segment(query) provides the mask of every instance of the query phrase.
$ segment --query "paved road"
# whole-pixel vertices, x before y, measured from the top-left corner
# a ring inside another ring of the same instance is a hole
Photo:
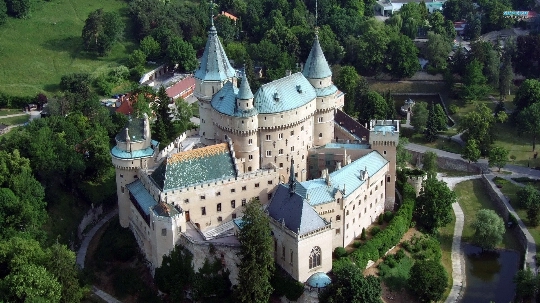
[[[81,246],[77,252],[76,262],[82,270],[85,265],[85,259],[87,251],[89,244],[98,230],[107,222],[113,217],[118,215],[118,209],[116,209],[109,213],[104,217],[85,235]]]

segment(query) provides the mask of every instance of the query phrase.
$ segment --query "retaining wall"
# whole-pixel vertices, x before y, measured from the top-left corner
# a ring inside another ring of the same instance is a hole
[[[464,171],[476,174],[482,173],[482,168],[478,165],[474,163],[469,163],[461,159],[457,159],[444,157],[438,155],[437,159],[437,163],[438,167],[444,169],[449,170]],[[408,150],[412,155],[412,163],[418,166],[422,163],[423,156],[423,152]]]

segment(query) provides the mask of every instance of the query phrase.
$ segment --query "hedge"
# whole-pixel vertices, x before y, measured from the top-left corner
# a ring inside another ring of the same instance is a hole
[[[36,101],[36,97],[34,96],[31,97],[27,96],[26,97],[12,96],[2,93],[0,93],[0,108],[14,108],[16,109],[20,108],[21,109],[31,103],[35,103]]]
[[[392,247],[399,243],[405,232],[409,229],[415,204],[415,200],[416,196],[414,188],[406,182],[403,186],[403,203],[400,208],[395,214],[393,218],[388,225],[387,228],[378,233],[371,239],[352,253],[351,257],[358,267],[365,268],[367,264],[368,260],[377,260],[387,251]]]

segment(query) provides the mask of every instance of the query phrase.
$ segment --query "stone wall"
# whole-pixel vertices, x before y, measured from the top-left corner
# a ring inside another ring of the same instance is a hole
[[[85,215],[81,221],[78,227],[78,237],[81,241],[82,239],[84,230],[91,224],[97,222],[99,218],[103,213],[103,208],[101,204],[99,207],[92,207]]]
[[[469,163],[461,159],[457,159],[438,156],[437,163],[438,167],[447,170],[463,171],[472,173],[473,174],[478,174],[482,172],[482,168],[474,163]],[[417,165],[421,165],[423,157],[423,153],[421,152],[409,150],[412,155],[412,160],[413,164]]]

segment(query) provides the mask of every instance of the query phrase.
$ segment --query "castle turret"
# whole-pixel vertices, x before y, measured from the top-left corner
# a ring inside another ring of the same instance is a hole
[[[117,194],[118,200],[120,223],[122,227],[129,227],[130,198],[126,185],[131,183],[137,180],[139,169],[148,167],[153,165],[153,157],[158,153],[158,142],[150,139],[150,125],[146,113],[142,119],[130,117],[126,126],[116,137],[116,146],[112,148],[111,152],[112,162],[115,167],[116,173]]]
[[[308,79],[310,83],[315,89],[317,97],[316,102],[316,111],[314,117],[314,124],[313,133],[314,131],[313,141],[314,145],[321,146],[331,142],[334,136],[334,112],[336,108],[342,108],[344,100],[343,95],[332,82],[332,73],[323,52],[319,42],[318,34],[316,33],[314,41],[309,55],[307,59],[302,73]]]
[[[211,23],[211,27],[208,33],[208,38],[202,58],[200,60],[200,65],[194,76],[196,81],[196,85],[194,94],[199,101],[200,127],[200,134],[202,142],[206,144],[210,144],[215,142],[215,131],[212,120],[211,113],[211,107],[210,103],[212,96],[222,89],[225,84],[229,81],[236,85],[235,71],[231,65],[226,55],[218,36],[212,18]]]

